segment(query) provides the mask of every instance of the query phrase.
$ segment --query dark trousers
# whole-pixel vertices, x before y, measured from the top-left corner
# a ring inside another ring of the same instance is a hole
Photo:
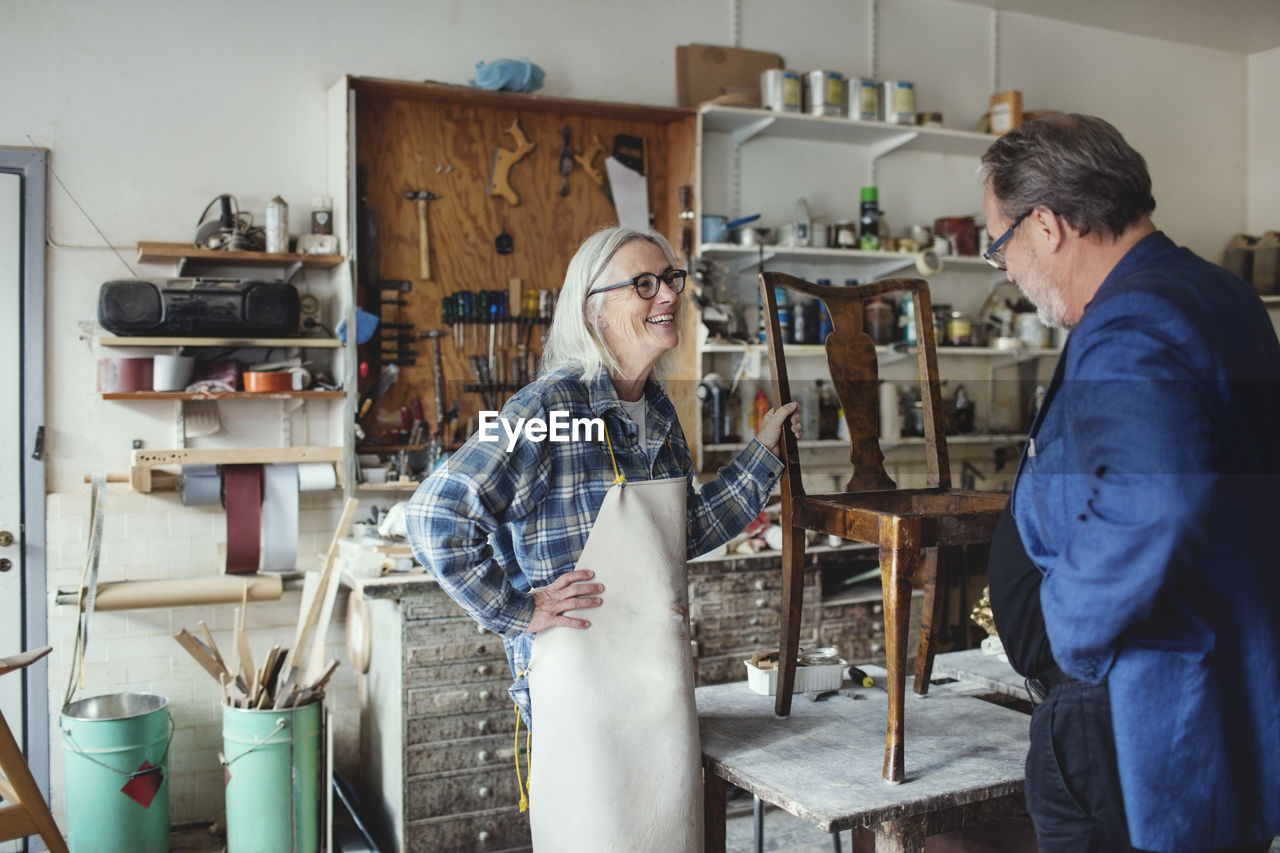
[[[1025,792],[1028,812],[1034,824],[1040,853],[1126,853],[1138,850],[1130,845],[1117,766],[1109,696],[1106,685],[1092,685],[1068,679],[1050,689],[1045,700],[1034,709],[1030,726],[1030,744],[1026,765]],[[1227,849],[1218,853],[1265,853],[1271,844],[1269,840]]]

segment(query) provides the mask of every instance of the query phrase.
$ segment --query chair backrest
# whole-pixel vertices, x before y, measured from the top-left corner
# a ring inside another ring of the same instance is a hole
[[[759,277],[763,304],[767,312],[766,331],[772,371],[781,404],[792,401],[780,329],[775,288],[782,287],[819,298],[826,305],[833,327],[825,342],[829,371],[850,432],[853,472],[844,489],[849,492],[895,489],[897,484],[885,473],[883,453],[879,443],[879,410],[878,363],[875,343],[864,330],[864,303],[878,296],[899,291],[912,293],[917,342],[917,362],[923,406],[927,486],[950,488],[950,471],[941,412],[941,396],[931,304],[927,282],[917,279],[888,279],[873,283],[853,286],[820,285],[778,272],[762,272]],[[784,430],[787,473],[784,489],[792,495],[803,495],[798,449],[793,433]]]

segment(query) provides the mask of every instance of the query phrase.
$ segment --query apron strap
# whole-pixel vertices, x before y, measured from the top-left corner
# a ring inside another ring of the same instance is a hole
[[[619,470],[614,453],[611,440],[606,426],[604,431],[615,475],[613,484],[625,484],[626,480],[625,476]]]
[[[519,810],[522,814],[527,811],[529,806],[527,783],[523,781],[521,777],[519,743],[519,737],[521,718],[519,706],[515,706],[516,722],[513,751],[517,781],[517,788],[519,795]],[[526,761],[529,766],[527,771],[531,773],[531,732],[526,729]]]

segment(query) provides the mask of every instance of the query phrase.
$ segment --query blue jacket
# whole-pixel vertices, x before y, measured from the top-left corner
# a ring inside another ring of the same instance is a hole
[[[1239,844],[1280,835],[1280,341],[1256,294],[1242,281],[1156,233],[1140,241],[1108,275],[1070,336],[1027,443],[1013,492],[1013,510],[1028,553],[1044,575],[1040,593],[1046,626],[1056,661],[1069,674],[1092,683],[1108,682],[1119,770],[1133,845],[1146,850],[1185,851]]]

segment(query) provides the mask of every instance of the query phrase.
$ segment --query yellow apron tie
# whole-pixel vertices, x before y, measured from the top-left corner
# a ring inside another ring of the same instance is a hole
[[[611,439],[606,425],[605,432],[606,439],[615,475],[613,484],[626,484],[626,477],[619,471],[613,449]]]

